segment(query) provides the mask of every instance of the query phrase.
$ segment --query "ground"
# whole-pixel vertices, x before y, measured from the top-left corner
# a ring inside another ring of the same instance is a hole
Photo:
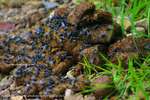
[[[8,98],[21,100],[24,98],[28,99],[35,98],[46,100],[56,99],[61,100],[63,99],[68,100],[72,99],[75,100],[79,99],[84,100],[90,100],[109,99],[114,100],[121,99],[125,100],[130,99],[149,99],[149,77],[150,71],[149,67],[150,59],[150,44],[148,23],[149,19],[149,8],[147,7],[150,2],[145,0],[142,4],[142,8],[140,5],[142,1],[135,1],[136,2],[124,0],[119,1],[115,0],[107,2],[94,0],[94,1],[83,2],[84,0],[80,1],[64,0],[64,2],[58,0],[48,1],[40,1],[42,0],[16,2],[12,1],[1,1],[0,10],[0,95],[3,99]],[[121,8],[117,3],[121,3]],[[122,12],[118,14],[118,9]],[[138,13],[141,15],[137,17]],[[127,15],[131,13],[131,16]]]

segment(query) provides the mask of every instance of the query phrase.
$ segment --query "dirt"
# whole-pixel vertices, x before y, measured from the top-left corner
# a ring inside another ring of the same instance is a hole
[[[12,90],[10,87],[3,89],[0,93],[6,94],[4,92],[8,89],[13,93],[17,95],[24,95],[29,96],[33,95],[42,98],[46,100],[64,97],[65,90],[69,88],[73,90],[74,93],[79,93],[85,87],[96,83],[105,84],[105,83],[109,85],[112,81],[109,76],[103,76],[99,78],[92,82],[84,75],[83,67],[82,63],[85,56],[88,60],[90,64],[100,65],[104,62],[99,56],[99,52],[102,52],[107,55],[113,63],[117,63],[117,57],[119,57],[124,61],[126,66],[127,60],[131,57],[135,57],[147,55],[149,54],[150,47],[149,42],[150,44],[150,39],[139,39],[135,40],[131,37],[124,37],[122,33],[119,25],[115,22],[113,24],[112,14],[108,12],[100,10],[96,10],[94,4],[86,2],[84,2],[74,8],[70,8],[66,6],[58,9],[54,10],[54,14],[38,27],[26,33],[27,38],[24,38],[19,35],[14,36],[8,35],[2,35],[0,38],[0,62],[3,64],[0,64],[0,72],[5,75],[7,74],[13,77],[15,86]],[[95,96],[98,98],[106,95],[111,92],[109,88],[102,88],[104,89],[99,89],[95,92]],[[69,70],[73,70],[74,75],[72,79],[68,78],[64,78]],[[36,16],[40,15],[35,15],[29,20],[36,22],[36,20],[41,20]],[[17,87],[22,88],[17,91]],[[8,66],[12,64],[14,66]],[[134,44],[138,44],[135,46]]]

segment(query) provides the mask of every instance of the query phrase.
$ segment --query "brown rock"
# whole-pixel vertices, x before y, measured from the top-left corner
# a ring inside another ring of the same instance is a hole
[[[82,94],[75,94],[68,96],[63,99],[66,100],[96,100],[96,98],[94,96],[90,95],[83,96]]]
[[[9,7],[14,8],[19,8],[24,4],[24,0],[9,0],[7,3]]]
[[[137,49],[135,45],[134,44],[133,38],[132,37],[128,37],[128,38],[123,39],[120,41],[118,41],[114,44],[109,47],[109,51],[108,55],[110,56],[111,61],[116,63],[118,58],[123,61],[127,64],[127,63],[129,59],[129,58],[133,57],[137,57],[136,56],[138,57],[138,54],[139,54]]]
[[[149,54],[150,52],[150,48],[149,43],[150,45],[150,39],[138,38],[129,37],[122,39],[122,40],[115,43],[109,47],[109,50],[108,55],[109,55],[111,60],[116,63],[118,58],[120,58],[120,60],[122,60],[127,66],[129,58],[137,58],[141,55],[144,56]]]
[[[9,73],[12,69],[16,67],[15,65],[8,64],[1,62],[0,63],[0,73]]]
[[[96,92],[95,90],[94,95],[97,97],[95,98],[99,98],[107,95],[112,92],[113,87],[110,87],[111,84],[112,86],[112,80],[110,76],[105,76],[107,75],[96,78],[91,84],[93,85],[94,88],[95,86]]]
[[[93,14],[91,14],[83,16],[82,20],[81,18],[80,20],[79,27],[86,26],[88,25],[89,26],[97,24],[112,24],[112,14],[108,12],[100,10],[96,10]]]
[[[31,0],[26,2],[25,1],[25,6],[29,6],[30,5],[34,8],[38,9],[39,8],[44,7],[43,2],[41,0],[37,1],[38,0],[34,1],[36,0]]]
[[[77,6],[76,7],[69,15],[68,18],[69,23],[73,25],[76,25],[80,22],[80,18],[81,20],[83,16],[86,15],[93,13],[95,9],[95,5],[91,3],[87,2],[84,2],[79,5]]]
[[[99,55],[99,46],[98,45],[91,47],[87,48],[82,51],[81,51],[80,55],[81,53],[82,57],[86,57],[88,61],[92,64],[96,64],[97,65],[101,63],[101,61]]]
[[[77,42],[72,42],[69,40],[65,40],[64,43],[64,49],[68,51],[70,53],[72,53],[73,48],[75,48],[77,44]]]
[[[51,70],[55,73],[53,74],[58,74],[63,73],[67,71],[70,64],[70,61],[68,60],[66,60],[63,62],[58,63],[60,64],[54,65],[54,68]]]
[[[57,8],[54,12],[55,17],[56,16],[60,16],[63,17],[69,14],[69,8],[66,6],[62,6],[64,7]]]
[[[65,91],[70,85],[66,83],[61,83],[59,84],[54,87],[52,92],[57,95],[61,95],[61,94],[65,93]]]
[[[86,79],[87,78],[83,75],[79,75],[77,78],[77,82],[76,80],[75,85],[73,88],[74,91],[77,92],[81,91],[83,89],[91,83]]]
[[[89,43],[105,43],[106,44],[117,40],[121,38],[122,36],[122,34],[120,26],[117,24],[111,25],[113,24],[104,24],[102,25],[101,25],[96,28],[92,28],[90,31],[90,37],[87,39],[89,39]]]
[[[69,53],[73,55],[75,61],[76,61],[80,60],[80,56],[79,58],[80,52],[85,48],[85,44],[84,46],[83,42],[79,41],[74,41],[76,42],[68,40],[64,42],[64,49],[68,51]]]
[[[76,65],[75,64],[74,75],[75,77],[81,75],[83,72],[83,65],[79,63]]]

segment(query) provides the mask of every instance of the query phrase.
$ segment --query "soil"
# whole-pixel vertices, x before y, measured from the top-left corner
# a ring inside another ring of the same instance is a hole
[[[69,89],[73,90],[73,93],[78,93],[82,91],[82,89],[90,85],[101,84],[112,84],[111,76],[103,76],[98,78],[94,81],[89,80],[84,74],[84,67],[82,63],[85,57],[88,59],[89,63],[97,65],[101,65],[103,62],[102,58],[99,57],[99,52],[101,52],[108,56],[113,63],[117,63],[117,58],[120,57],[124,62],[125,68],[128,62],[126,61],[131,57],[135,57],[144,56],[149,54],[150,46],[150,40],[145,38],[133,39],[133,37],[126,37],[122,34],[120,25],[113,21],[111,13],[101,10],[96,10],[95,5],[88,2],[84,2],[73,8],[65,5],[65,6],[55,9],[51,14],[45,21],[40,23],[37,27],[26,32],[25,36],[21,34],[14,35],[6,34],[2,34],[0,37],[0,74],[10,77],[11,81],[5,88],[1,89],[5,84],[0,84],[0,96],[20,95],[24,95],[28,98],[34,96],[38,98],[42,98],[44,100],[57,99],[55,98],[63,99],[65,94],[65,90]],[[112,88],[103,88],[95,91],[93,94],[96,98],[103,97],[111,92]],[[36,24],[36,22],[43,19],[46,15],[36,13],[29,17],[29,22]],[[65,77],[70,70],[72,70],[73,74],[71,74],[73,78]],[[135,42],[138,45],[134,46]]]

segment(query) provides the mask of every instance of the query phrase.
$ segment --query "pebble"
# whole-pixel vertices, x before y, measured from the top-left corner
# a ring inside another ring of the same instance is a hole
[[[13,82],[13,77],[7,77],[7,76],[3,78],[0,83],[0,91],[1,91],[9,87]]]
[[[103,75],[105,76],[101,76],[97,78],[91,83],[93,86],[94,88],[95,86],[95,90],[94,94],[96,98],[99,98],[104,96],[107,95],[112,92],[113,88],[113,85],[112,87],[108,87],[106,86],[112,85],[112,80],[110,76]]]
[[[68,18],[67,18],[69,23],[73,25],[77,25],[83,16],[87,14],[93,13],[93,12],[95,9],[95,5],[91,3],[87,2],[84,2],[79,5],[77,6],[76,7],[68,16]]]
[[[146,33],[146,31],[144,27],[136,27],[136,30],[141,33]]]
[[[124,66],[127,67],[128,63],[128,61],[131,57],[132,58],[136,59],[141,56],[145,56],[148,55],[149,51],[150,50],[145,48],[149,46],[145,44],[149,44],[150,42],[150,40],[149,39],[141,38],[136,38],[132,39],[134,38],[130,36],[128,37],[118,41],[110,46],[108,51],[108,55],[109,55],[111,61],[115,63],[117,62],[118,57],[124,62]]]
[[[56,8],[58,5],[58,3],[54,2],[50,2],[43,0],[43,3],[46,9],[48,10]]]
[[[23,96],[13,96],[12,95],[11,100],[23,100]]]

